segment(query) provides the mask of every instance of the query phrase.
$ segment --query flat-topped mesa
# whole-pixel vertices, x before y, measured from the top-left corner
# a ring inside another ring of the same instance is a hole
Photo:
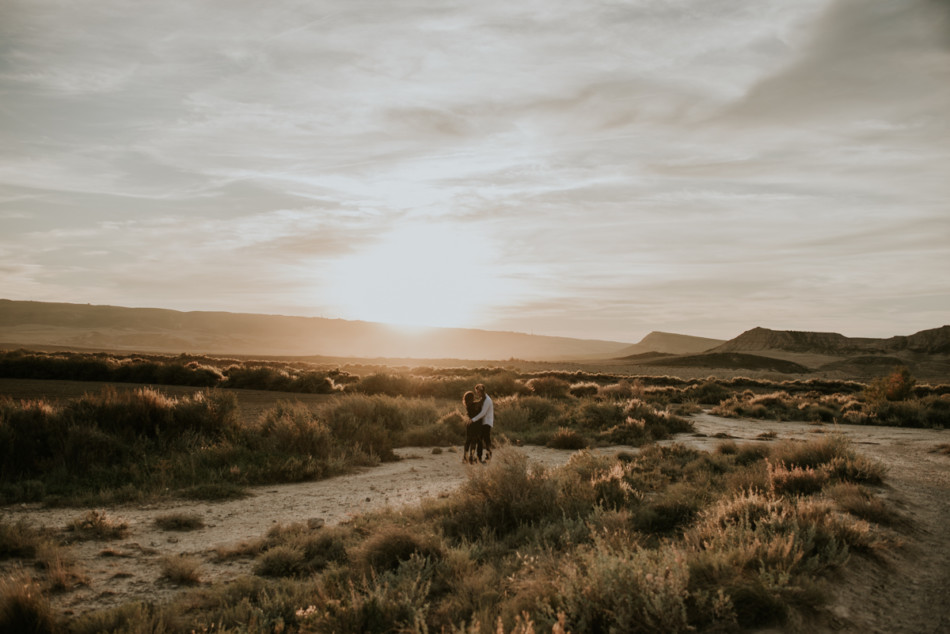
[[[843,355],[885,353],[904,350],[932,354],[950,354],[950,326],[944,326],[939,328],[921,331],[909,336],[898,336],[885,339],[847,337],[838,333],[801,331],[785,331],[756,327],[717,347],[712,351],[723,352],[778,350],[790,352],[832,355]]]

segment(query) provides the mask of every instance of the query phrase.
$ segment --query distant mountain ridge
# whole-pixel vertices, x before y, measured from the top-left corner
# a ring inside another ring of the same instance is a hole
[[[617,357],[621,359],[633,358],[648,353],[659,353],[679,355],[686,354],[697,354],[711,349],[724,343],[725,340],[700,337],[657,331],[653,331],[647,335],[638,343],[621,350]]]
[[[41,345],[105,350],[171,353],[185,352],[244,355],[276,355],[375,358],[503,360],[513,358],[532,360],[554,360],[611,357],[630,343],[469,329],[445,328],[408,329],[378,323],[326,318],[219,312],[184,312],[166,309],[5,300],[0,298],[0,343],[26,346]]]
[[[924,354],[950,354],[950,326],[945,325],[941,327],[922,331],[906,336],[896,336],[885,339],[871,338],[852,338],[836,333],[797,331],[781,331],[758,327],[751,329],[709,351],[712,352],[736,352],[765,351],[769,350],[837,356],[887,354],[905,351]]]

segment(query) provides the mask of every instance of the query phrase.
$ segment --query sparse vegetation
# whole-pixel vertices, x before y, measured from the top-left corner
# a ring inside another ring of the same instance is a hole
[[[163,578],[167,579],[173,583],[179,585],[197,585],[200,581],[200,563],[198,559],[188,556],[166,556],[161,559],[160,564]]]
[[[869,487],[840,479],[834,464],[858,458],[847,443],[833,437],[809,442],[756,443],[756,453],[743,455],[746,446],[727,441],[713,454],[674,445],[648,445],[637,455],[609,458],[578,451],[564,468],[547,469],[531,464],[513,449],[501,451],[454,495],[416,508],[357,516],[348,525],[326,528],[304,524],[278,525],[258,541],[234,548],[226,557],[256,557],[255,576],[186,592],[167,605],[132,605],[82,616],[69,624],[69,631],[201,631],[209,627],[309,632],[458,631],[726,631],[793,624],[827,597],[826,576],[853,554],[887,548],[894,517]],[[176,584],[199,582],[197,561],[175,557],[162,560],[163,575]],[[773,486],[779,476],[771,464],[808,474],[809,486]]]
[[[81,516],[76,518],[66,526],[66,530],[78,540],[108,540],[124,538],[129,532],[129,527],[127,522],[119,518],[115,518],[100,510],[91,510]]]
[[[204,527],[204,522],[200,516],[196,514],[180,513],[170,513],[155,518],[154,523],[163,530],[170,531],[187,531],[196,530]]]
[[[911,382],[903,400],[872,399],[865,386],[850,383],[786,382],[612,376],[572,372],[519,373],[508,369],[415,369],[409,371],[313,374],[311,391],[333,388],[318,405],[284,401],[247,420],[240,419],[233,393],[215,389],[177,398],[154,389],[110,390],[63,402],[0,400],[0,494],[4,501],[140,500],[169,494],[216,498],[238,495],[247,485],[317,479],[393,458],[401,446],[445,447],[461,443],[465,432],[458,396],[475,381],[485,383],[495,399],[500,444],[536,443],[567,449],[622,444],[642,447],[608,459],[581,450],[558,470],[531,464],[513,448],[501,449],[454,494],[413,508],[357,516],[344,526],[278,525],[265,536],[216,550],[217,560],[243,559],[253,563],[253,576],[184,591],[169,604],[132,604],[58,622],[44,596],[82,580],[48,536],[23,524],[0,524],[0,556],[31,563],[39,576],[0,586],[0,624],[38,622],[39,631],[339,631],[551,631],[717,631],[793,625],[827,596],[825,577],[852,554],[886,549],[903,520],[876,494],[887,473],[832,432],[808,442],[778,440],[774,432],[761,433],[759,443],[725,437],[713,453],[654,442],[693,429],[677,412],[712,406],[719,414],[822,423],[897,420],[942,427],[949,396]],[[218,366],[204,359],[179,360],[216,369],[219,385],[285,389],[311,370],[276,364]],[[68,532],[91,540],[127,534],[122,522],[96,511],[76,519]],[[200,561],[187,556],[161,559],[161,576],[178,586],[201,583]],[[165,531],[201,528],[201,516],[170,513],[155,520]]]

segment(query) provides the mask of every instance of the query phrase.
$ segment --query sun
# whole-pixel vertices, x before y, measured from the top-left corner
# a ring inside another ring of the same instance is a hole
[[[348,318],[406,326],[467,327],[476,323],[484,308],[490,303],[487,289],[495,277],[491,260],[491,248],[487,240],[445,224],[416,225],[394,229],[360,251],[336,261],[332,267],[328,299],[338,312]]]

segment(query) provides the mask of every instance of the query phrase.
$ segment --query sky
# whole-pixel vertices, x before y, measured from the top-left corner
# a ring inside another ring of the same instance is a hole
[[[431,326],[467,327],[636,343],[653,330],[727,339],[755,326],[885,338],[950,324],[950,0],[478,0],[275,0],[267,3],[245,0],[0,0],[0,297],[10,299],[315,316]]]

